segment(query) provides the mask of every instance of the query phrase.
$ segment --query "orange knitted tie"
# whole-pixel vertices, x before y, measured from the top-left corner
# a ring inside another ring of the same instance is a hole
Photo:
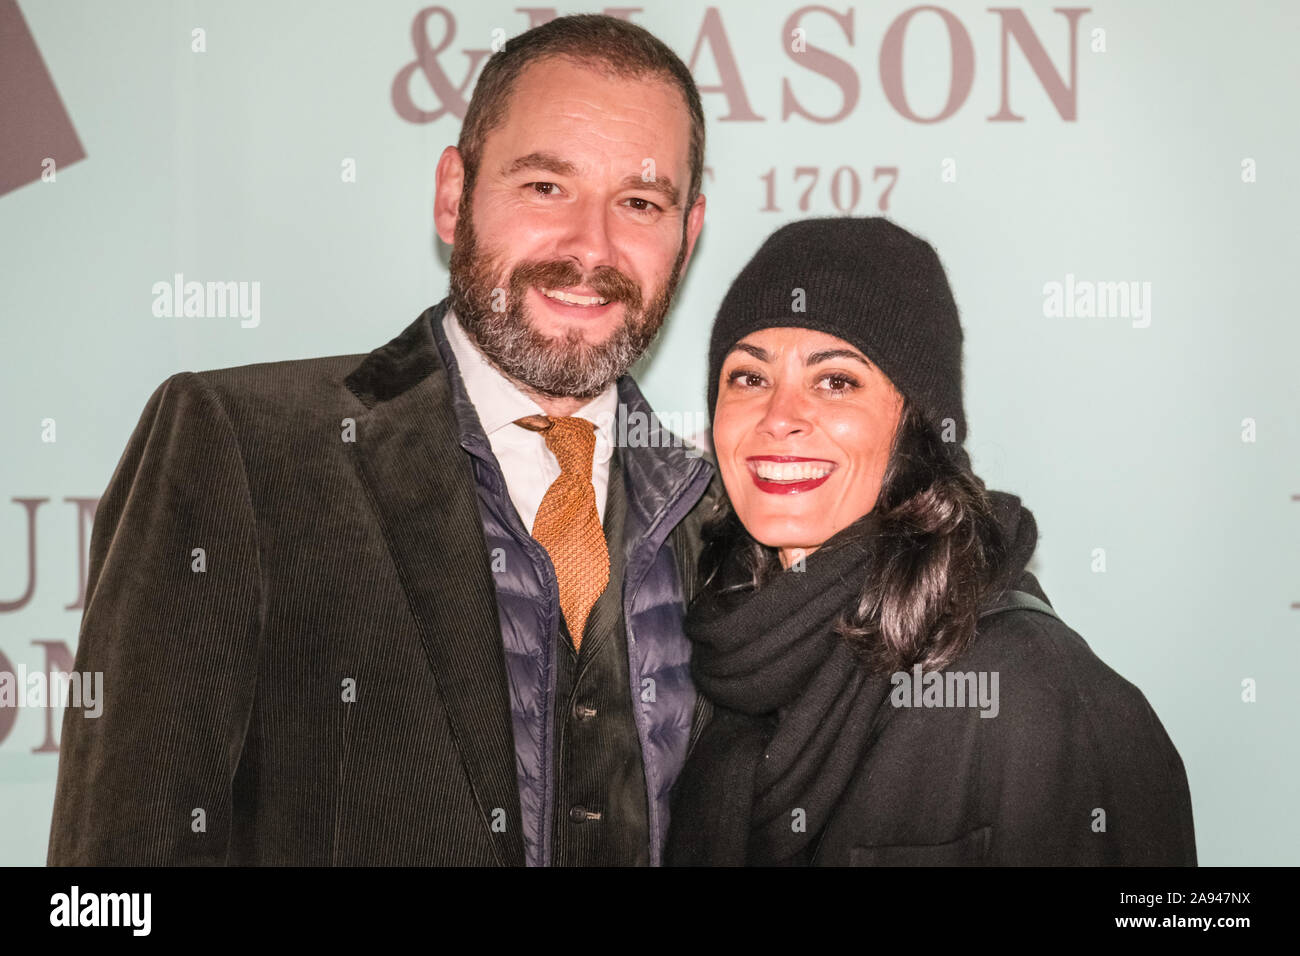
[[[579,417],[553,417],[533,415],[517,420],[516,424],[542,433],[547,445],[559,462],[561,473],[548,488],[540,504],[532,530],[533,537],[546,548],[555,569],[559,588],[561,607],[576,649],[580,647],[584,627],[592,607],[607,585],[609,578],[609,554],[597,506],[592,474],[595,440],[594,423]]]

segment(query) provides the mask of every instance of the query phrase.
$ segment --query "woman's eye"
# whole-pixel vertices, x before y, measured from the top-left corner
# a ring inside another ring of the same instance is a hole
[[[839,373],[833,373],[822,377],[821,382],[825,384],[828,391],[837,392],[848,392],[860,386],[857,380],[845,374]]]
[[[751,371],[740,369],[735,369],[727,377],[728,384],[738,385],[741,387],[756,387],[762,384],[762,377],[757,373]]]

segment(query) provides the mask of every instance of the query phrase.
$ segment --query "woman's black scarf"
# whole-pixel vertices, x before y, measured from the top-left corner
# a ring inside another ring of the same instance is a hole
[[[715,704],[715,716],[702,734],[674,789],[668,863],[675,865],[799,865],[811,862],[820,833],[874,736],[875,719],[890,690],[889,676],[869,676],[834,626],[836,618],[858,600],[868,569],[876,522],[870,514],[831,538],[804,560],[804,568],[776,572],[758,589],[730,595],[718,587],[707,587],[687,614],[686,631],[693,643],[692,674],[697,688]]]

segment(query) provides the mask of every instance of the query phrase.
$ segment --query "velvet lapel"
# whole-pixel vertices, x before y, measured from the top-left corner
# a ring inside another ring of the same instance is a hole
[[[380,523],[405,590],[480,811],[502,864],[525,864],[507,681],[494,587],[487,560],[474,478],[469,460],[458,442],[458,424],[452,407],[448,376],[433,338],[431,323],[443,320],[446,302],[427,310],[396,338],[368,355],[344,381],[367,408],[357,418],[353,460]],[[492,826],[497,808],[506,811],[505,830]]]

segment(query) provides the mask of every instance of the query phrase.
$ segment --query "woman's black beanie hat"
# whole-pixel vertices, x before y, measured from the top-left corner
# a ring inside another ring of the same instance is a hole
[[[940,435],[955,436],[958,453],[967,434],[962,397],[962,334],[958,312],[940,260],[930,245],[885,218],[813,218],[790,223],[772,234],[738,275],[725,296],[713,326],[709,349],[708,410],[714,415],[723,361],[737,341],[755,330],[777,327],[800,327],[822,331],[851,343],[880,368],[902,395],[916,406]]]

